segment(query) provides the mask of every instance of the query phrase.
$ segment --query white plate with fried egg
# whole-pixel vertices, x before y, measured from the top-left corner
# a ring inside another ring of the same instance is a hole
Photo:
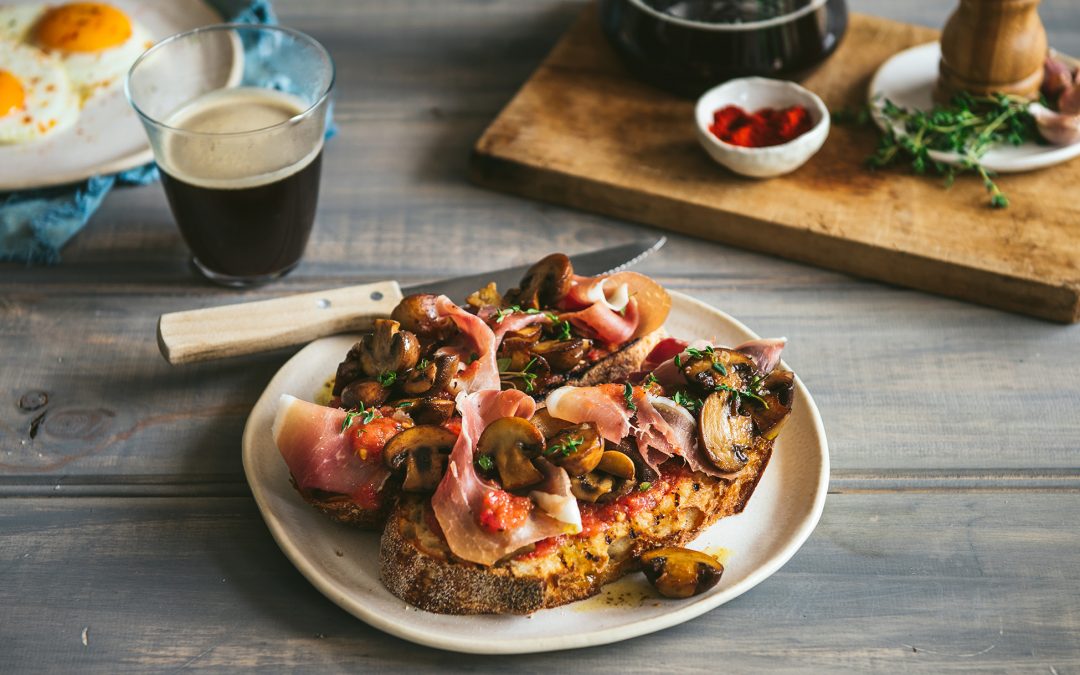
[[[120,172],[154,160],[139,119],[124,97],[123,80],[132,63],[152,44],[173,34],[222,21],[222,17],[202,0],[170,0],[166,2],[140,2],[136,0],[110,0],[106,3],[23,0],[0,0],[0,191],[36,188],[75,182],[96,175]]]

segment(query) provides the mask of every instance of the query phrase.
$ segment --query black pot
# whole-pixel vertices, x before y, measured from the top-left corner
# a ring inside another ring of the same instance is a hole
[[[710,87],[735,77],[758,76],[799,80],[810,73],[836,49],[847,27],[847,10],[845,0],[601,0],[600,11],[604,33],[634,74],[659,87],[686,96],[697,96]]]

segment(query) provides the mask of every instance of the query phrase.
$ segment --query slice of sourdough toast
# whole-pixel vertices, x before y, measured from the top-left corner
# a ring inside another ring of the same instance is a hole
[[[748,454],[748,464],[730,479],[691,472],[669,463],[647,491],[630,494],[608,505],[581,504],[584,530],[577,536],[563,536],[539,542],[534,549],[486,567],[456,558],[442,537],[426,496],[404,496],[390,514],[381,542],[380,573],[384,585],[395,595],[421,609],[443,614],[525,614],[597,595],[602,586],[638,569],[638,557],[649,549],[687,544],[720,518],[741,512],[757,485],[771,455],[773,443],[760,437]]]

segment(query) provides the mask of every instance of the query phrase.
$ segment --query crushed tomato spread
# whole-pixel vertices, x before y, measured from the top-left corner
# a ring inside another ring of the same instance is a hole
[[[518,528],[526,522],[532,507],[532,502],[529,498],[512,495],[504,490],[496,490],[487,493],[484,497],[482,506],[477,516],[477,520],[480,526],[487,531],[492,533],[509,531]]]

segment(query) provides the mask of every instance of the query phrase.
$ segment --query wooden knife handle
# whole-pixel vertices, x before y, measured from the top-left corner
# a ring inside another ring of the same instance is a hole
[[[396,281],[384,281],[320,292],[306,293],[275,299],[163,314],[158,321],[158,342],[162,354],[171,364],[182,364],[255,353],[303,343],[324,336],[367,328],[374,318],[388,315],[404,296]]]

